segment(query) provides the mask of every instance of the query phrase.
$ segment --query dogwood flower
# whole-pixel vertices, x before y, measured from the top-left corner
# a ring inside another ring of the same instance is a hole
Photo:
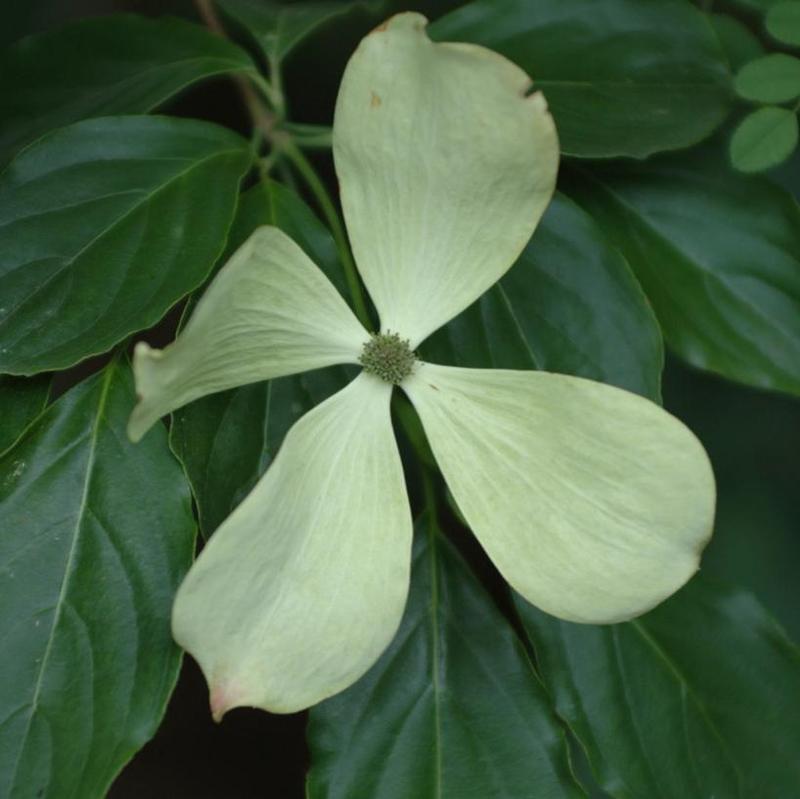
[[[464,517],[493,562],[515,590],[544,611],[575,622],[611,623],[643,613],[679,588],[695,571],[712,526],[715,482],[700,442],[676,419],[643,397],[586,379],[542,372],[457,368],[418,361],[413,351],[426,337],[474,301],[509,269],[531,236],[554,191],[558,160],[557,134],[544,99],[522,70],[496,53],[474,45],[430,42],[423,17],[409,12],[394,17],[363,40],[345,70],[335,109],[333,147],[346,223],[358,268],[381,319],[381,334],[369,335],[325,276],[289,237],[271,226],[258,229],[219,272],[176,341],[160,352],[138,343],[134,363],[139,401],[128,430],[135,441],[161,416],[205,394],[252,382],[336,364],[362,364],[363,370],[350,384],[302,417],[290,430],[272,466],[208,542],[178,591],[173,614],[174,637],[197,659],[208,681],[214,716],[241,704],[287,713],[307,707],[349,686],[372,665],[394,636],[403,612],[409,585],[412,518],[389,411],[394,386],[400,386],[416,409],[444,478]]]

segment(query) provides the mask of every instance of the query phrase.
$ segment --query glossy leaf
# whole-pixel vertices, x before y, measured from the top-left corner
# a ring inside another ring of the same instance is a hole
[[[282,60],[309,35],[335,18],[346,14],[360,4],[356,2],[302,2],[293,5],[287,5],[266,0],[217,0],[217,4],[222,8],[225,14],[247,29],[254,38],[268,63]]]
[[[715,13],[709,15],[709,20],[716,34],[732,68],[737,69],[746,63],[764,54],[764,47],[754,33],[740,20],[727,14]]]
[[[796,148],[798,140],[798,124],[796,111],[773,106],[767,106],[751,113],[743,119],[734,132],[730,145],[730,153],[733,166],[740,171],[749,173],[763,171],[779,164],[786,160]]]
[[[432,24],[431,36],[439,40],[477,42],[510,57],[532,76],[536,89],[542,90],[555,118],[563,153],[585,157],[633,156],[641,158],[658,151],[684,148],[708,136],[724,120],[730,105],[729,75],[721,47],[703,15],[688,3],[672,0],[645,3],[638,0],[604,0],[601,7],[593,0],[475,0]]]
[[[309,799],[486,799],[518,799],[523,796],[576,798],[582,795],[569,772],[564,739],[526,654],[514,632],[458,554],[427,517],[417,523],[412,572],[412,587],[404,618],[395,640],[377,663],[356,685],[311,710],[308,737],[313,761],[306,788]]]
[[[660,375],[663,362],[662,341],[657,322],[639,286],[623,257],[611,247],[594,221],[563,194],[556,194],[532,239],[513,268],[490,291],[431,338],[421,349],[426,359],[437,363],[481,368],[538,369],[577,375],[616,385],[656,400],[660,398]]]
[[[735,89],[740,96],[749,100],[765,103],[780,103],[789,101],[800,96],[800,59],[783,53],[773,53],[755,59],[744,65],[737,75],[735,81]]]
[[[20,154],[0,178],[0,371],[23,374],[68,367],[90,355],[103,352],[133,332],[156,323],[173,303],[201,283],[222,250],[235,208],[239,181],[251,162],[248,143],[230,131],[205,122],[157,117],[115,117],[83,121],[48,135]]]
[[[766,18],[766,26],[769,33],[781,42],[800,47],[800,3],[795,0],[789,0],[785,2],[779,2],[769,8]]]
[[[582,626],[557,621],[517,599],[522,619],[536,648],[538,665],[558,710],[582,742],[601,785],[613,797],[707,797],[779,799],[795,796],[800,782],[800,725],[800,652],[752,596],[743,591],[724,588],[698,577],[676,596],[646,616],[629,623],[604,627]]]
[[[800,210],[790,196],[764,179],[742,176],[727,165],[718,144],[690,153],[653,160],[641,165],[622,164],[577,172],[569,182],[568,192],[593,214],[611,240],[621,249],[643,286],[672,349],[691,364],[754,386],[800,393]]]
[[[250,385],[206,397],[173,412],[171,434],[171,445],[187,470],[199,510],[201,532],[208,537],[244,498],[274,457],[285,434],[299,417],[347,383],[350,373],[344,366],[332,368]],[[343,287],[344,281],[333,238],[298,196],[273,180],[254,187],[243,194],[231,234],[231,246],[235,247],[260,225],[271,224],[278,226],[294,239],[337,286]]]
[[[4,119],[0,133],[0,164],[9,159],[17,149],[51,130],[88,117],[147,112],[157,107],[186,87],[200,80],[224,73],[254,71],[254,64],[242,49],[198,25],[171,18],[151,19],[127,14],[84,20],[22,39],[0,54],[0,118]]]
[[[25,428],[44,408],[50,389],[50,376],[38,376],[34,378],[21,378],[0,374],[0,452],[4,451],[15,441]]]
[[[77,386],[52,405],[0,459],[0,626],[4,654],[0,668],[0,795],[22,799],[100,798],[119,769],[155,732],[177,675],[181,656],[170,635],[170,611],[173,595],[191,560],[195,535],[188,490],[182,471],[168,451],[164,430],[153,431],[138,447],[129,443],[124,430],[135,395],[128,367],[113,363],[102,373]]]

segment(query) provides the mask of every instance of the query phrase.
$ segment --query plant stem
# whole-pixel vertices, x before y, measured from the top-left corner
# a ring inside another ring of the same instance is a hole
[[[268,160],[259,162],[262,179],[274,163],[274,155],[283,154],[291,161],[315,198],[331,230],[343,267],[347,284],[357,316],[368,331],[372,329],[363,292],[341,219],[334,203],[312,165],[293,141],[290,132],[276,130],[277,125],[282,121],[285,113],[285,102],[281,86],[280,66],[275,59],[270,59],[269,65],[272,84],[259,74],[247,76],[232,75],[246,106],[254,126],[273,147],[273,156]],[[199,15],[209,29],[220,36],[227,38],[224,27],[217,15],[211,0],[194,0]],[[256,86],[272,105],[272,112],[265,106]]]
[[[363,325],[370,331],[371,325],[364,297],[354,261],[349,247],[343,225],[333,201],[311,163],[293,141],[289,137],[280,144],[281,150],[293,164],[315,198],[330,228],[336,244],[344,270],[345,276],[357,316]]]
[[[275,93],[274,89],[262,76],[257,74],[247,77],[235,74],[231,76],[246,106],[254,125],[260,130],[266,140],[270,140],[274,129],[279,118],[265,107],[254,84],[258,85],[266,96],[272,99]],[[193,0],[199,15],[209,30],[224,38],[228,38],[225,30],[210,0]]]
[[[332,128],[325,126],[300,123],[286,122],[281,128],[289,133],[301,149],[332,149]]]

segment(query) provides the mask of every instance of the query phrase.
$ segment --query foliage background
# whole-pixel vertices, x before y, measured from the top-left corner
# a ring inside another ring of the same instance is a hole
[[[800,642],[800,514],[797,475],[797,454],[800,450],[800,403],[793,398],[736,385],[668,358],[663,387],[665,406],[689,424],[707,447],[715,467],[719,490],[717,533],[703,563],[708,573],[752,589],[795,639]],[[270,796],[292,799],[304,796],[303,774],[307,760],[303,715],[279,718],[254,711],[236,710],[218,727],[211,722],[206,705],[206,687],[194,663],[188,658],[161,730],[121,774],[109,795],[114,799],[140,796],[145,790],[156,796],[235,799]],[[285,83],[296,119],[329,123],[342,66],[363,32],[363,26],[336,24],[303,44],[286,65]],[[73,2],[42,0],[28,3],[10,3],[4,9],[0,37],[9,42],[24,34],[70,19],[123,10],[157,14],[167,11],[192,16],[191,3],[125,0]],[[225,78],[192,89],[168,106],[170,114],[209,119],[246,132],[248,122]],[[773,175],[800,197],[800,158],[796,155]],[[455,3],[432,2],[406,4],[434,18]],[[63,390],[97,366],[93,362],[59,378],[58,389]],[[333,178],[323,158],[319,167]],[[172,318],[164,326],[167,339]]]

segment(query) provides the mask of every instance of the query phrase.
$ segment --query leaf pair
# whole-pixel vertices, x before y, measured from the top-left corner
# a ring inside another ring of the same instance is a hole
[[[758,172],[780,165],[794,152],[798,141],[797,105],[790,109],[773,105],[796,100],[800,95],[800,59],[785,53],[774,53],[753,59],[745,64],[736,76],[735,87],[738,94],[746,100],[769,104],[750,113],[741,122],[735,131],[730,144],[731,159],[735,167],[744,172]],[[786,44],[800,47],[800,3],[792,0],[771,5],[766,16],[766,29],[773,37]]]

